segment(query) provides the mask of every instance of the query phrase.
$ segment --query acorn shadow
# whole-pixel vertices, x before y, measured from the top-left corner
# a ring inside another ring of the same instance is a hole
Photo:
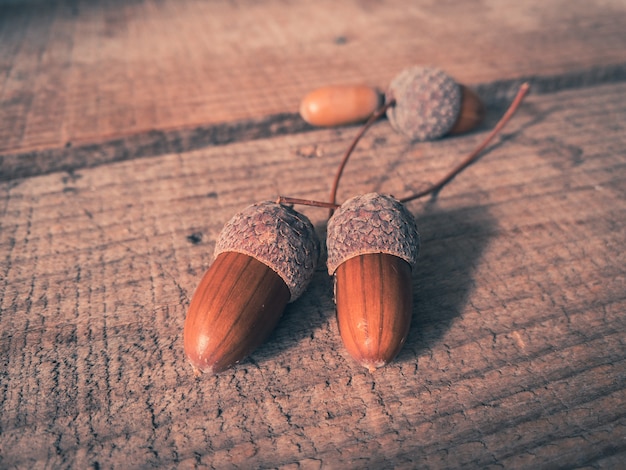
[[[326,234],[326,222],[315,224],[315,230],[319,238],[321,245],[319,261],[311,282],[302,296],[292,303],[288,304],[274,331],[263,344],[240,363],[244,368],[248,363],[261,367],[268,361],[279,359],[300,343],[308,339],[317,341],[320,336],[328,336],[328,332],[324,330],[331,318],[335,317],[335,307],[333,295],[333,279],[328,273],[326,266],[327,257],[325,244]]]
[[[474,285],[473,273],[478,265],[484,250],[495,233],[496,222],[484,206],[472,206],[451,210],[440,210],[434,204],[425,206],[421,214],[416,215],[421,238],[421,247],[417,265],[414,271],[413,282],[413,313],[410,331],[406,343],[395,360],[403,363],[414,362],[427,351],[435,347],[457,317],[461,315]]]

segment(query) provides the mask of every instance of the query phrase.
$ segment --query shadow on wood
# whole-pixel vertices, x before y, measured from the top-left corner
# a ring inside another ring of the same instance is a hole
[[[411,328],[407,341],[397,360],[404,362],[412,362],[434,347],[441,339],[454,321],[462,312],[474,284],[472,273],[480,261],[481,255],[495,230],[496,223],[483,205],[443,211],[431,206],[426,213],[416,216],[421,236],[421,250],[414,276],[414,311]]]

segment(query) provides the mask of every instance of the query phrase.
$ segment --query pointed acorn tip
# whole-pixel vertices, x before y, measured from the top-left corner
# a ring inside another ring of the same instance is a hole
[[[385,366],[388,362],[383,360],[379,360],[377,361],[365,361],[361,362],[362,367],[363,366],[371,373],[375,372],[378,369]]]
[[[214,366],[203,364],[205,365],[201,365],[198,361],[194,361],[187,357],[188,361],[191,366],[194,377],[198,378],[204,374],[208,374],[211,375],[219,371],[214,371]]]

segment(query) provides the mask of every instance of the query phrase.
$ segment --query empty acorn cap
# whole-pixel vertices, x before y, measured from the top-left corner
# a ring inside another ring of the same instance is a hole
[[[395,130],[416,141],[432,140],[441,137],[449,132],[454,125],[460,113],[462,93],[459,84],[442,70],[431,67],[414,66],[406,69],[399,73],[391,82],[387,93],[387,100],[395,97],[396,103],[387,110],[387,116],[390,123]]]
[[[290,302],[294,301],[304,292],[314,273],[318,261],[320,245],[313,226],[307,217],[288,207],[270,201],[266,201],[249,206],[235,216],[223,227],[216,244],[215,257],[224,252],[238,252],[253,257],[275,271],[283,280],[291,293]]]
[[[371,193],[351,198],[340,206],[328,222],[327,233],[327,246],[328,256],[327,265],[329,274],[333,275],[338,267],[346,260],[363,254],[382,253],[393,255],[405,260],[413,268],[417,261],[420,241],[415,219],[405,206],[393,197],[376,193]]]

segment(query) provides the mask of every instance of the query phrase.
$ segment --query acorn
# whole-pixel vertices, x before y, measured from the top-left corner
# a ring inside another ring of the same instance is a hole
[[[417,261],[420,240],[415,219],[405,206],[391,196],[371,193],[348,199],[330,218],[327,228],[328,273],[334,277],[336,311],[339,329],[343,343],[350,355],[371,372],[393,360],[401,349],[408,335],[412,314],[412,272]]]
[[[386,93],[386,100],[395,99],[395,105],[387,109],[387,117],[391,125],[396,131],[405,135],[413,141],[424,141],[433,140],[448,135],[464,133],[477,127],[484,118],[485,108],[476,94],[466,86],[457,84],[455,80],[439,68],[415,66],[403,70],[392,80]]]
[[[186,356],[196,371],[215,373],[222,371],[237,363],[263,343],[274,329],[289,302],[296,300],[304,291],[313,276],[319,256],[320,244],[312,224],[306,217],[287,206],[268,201],[252,205],[237,214],[225,225],[218,238],[215,251],[215,260],[204,275],[191,300],[184,326],[184,348]]]
[[[314,90],[307,94],[301,102],[299,110],[301,117],[308,123],[314,126],[323,127],[346,125],[364,121],[376,111],[383,101],[383,95],[375,88],[362,84],[357,85],[335,85],[325,86]]]

